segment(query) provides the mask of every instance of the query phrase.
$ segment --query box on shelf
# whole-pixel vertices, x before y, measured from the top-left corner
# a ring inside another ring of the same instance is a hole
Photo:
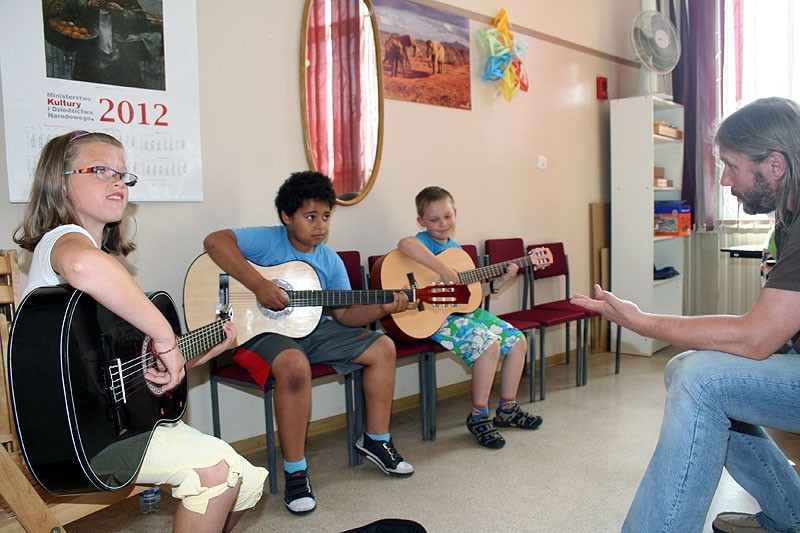
[[[691,231],[691,206],[679,200],[673,201],[656,201],[654,208],[654,233],[658,236],[688,236]]]
[[[682,139],[683,135],[682,131],[672,127],[660,124],[654,124],[653,129],[654,133],[663,136],[678,139]]]
[[[657,188],[669,188],[673,187],[673,181],[668,179],[662,178],[654,178],[653,185]]]
[[[664,178],[665,172],[665,168],[656,166],[655,168],[654,166],[654,178]]]

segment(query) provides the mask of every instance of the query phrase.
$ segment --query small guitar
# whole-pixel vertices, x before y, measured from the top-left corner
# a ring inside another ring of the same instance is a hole
[[[155,366],[155,359],[149,352],[151,339],[87,295],[67,285],[37,288],[23,299],[12,327],[9,347],[8,368],[12,407],[25,460],[36,481],[50,492],[61,495],[122,489],[136,478],[153,431],[159,423],[179,421],[186,408],[187,380],[166,394],[143,377],[147,369]],[[224,339],[223,323],[230,318],[224,314],[220,319],[180,336],[178,344],[186,361],[193,359]],[[166,292],[156,292],[147,295],[169,322],[177,335],[181,331],[176,306]]]
[[[441,308],[424,307],[390,315],[381,319],[383,327],[396,338],[403,340],[412,340],[425,339],[436,333],[449,315],[456,313],[470,313],[479,307],[482,299],[481,283],[500,276],[508,271],[508,264],[516,264],[521,270],[528,267],[543,268],[553,263],[552,252],[546,248],[537,248],[532,250],[524,257],[482,267],[476,269],[470,255],[461,248],[448,248],[436,256],[458,272],[459,284],[467,285],[470,293],[468,302],[453,307]],[[377,289],[384,286],[409,285],[415,283],[425,285],[442,281],[439,274],[415,261],[398,250],[394,250],[381,258],[373,265],[370,277],[370,286]]]
[[[190,266],[184,282],[184,310],[188,328],[212,318],[217,306],[229,304],[235,309],[237,317],[238,340],[240,344],[261,333],[276,333],[295,338],[304,337],[316,328],[321,318],[324,307],[381,304],[392,302],[395,293],[402,290],[322,290],[318,275],[310,265],[302,261],[291,261],[268,267],[251,264],[263,276],[283,289],[289,297],[289,304],[283,309],[276,311],[263,307],[249,289],[220,269],[207,254],[201,254]],[[437,308],[454,306],[468,302],[470,296],[467,286],[440,283],[423,288],[403,289],[410,301],[419,300]],[[409,285],[405,282],[397,286]]]

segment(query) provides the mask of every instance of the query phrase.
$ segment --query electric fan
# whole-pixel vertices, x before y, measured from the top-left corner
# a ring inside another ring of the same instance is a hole
[[[641,63],[638,94],[643,95],[653,94],[672,100],[671,79],[670,74],[677,64],[680,57],[680,44],[675,27],[667,17],[657,11],[642,11],[634,18],[632,26],[632,44],[637,60]]]

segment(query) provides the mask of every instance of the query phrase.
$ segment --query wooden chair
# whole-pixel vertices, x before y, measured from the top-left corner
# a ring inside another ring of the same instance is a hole
[[[125,499],[142,491],[143,487],[130,486],[118,492],[71,496],[56,496],[46,491],[35,482],[32,475],[25,465],[13,415],[9,393],[7,367],[9,339],[9,326],[21,302],[21,294],[17,250],[0,250],[0,532],[25,530],[37,532],[44,531],[55,532],[64,530],[62,526]]]
[[[21,291],[19,277],[18,259],[16,250],[0,250],[0,313],[4,314],[9,325],[12,322],[18,306],[21,300]]]

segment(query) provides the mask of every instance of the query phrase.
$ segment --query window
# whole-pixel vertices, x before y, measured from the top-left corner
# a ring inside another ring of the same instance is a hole
[[[718,113],[723,118],[755,99],[770,96],[779,96],[800,100],[800,35],[795,35],[795,28],[800,29],[800,4],[796,5],[795,0],[724,0],[721,47],[721,108]],[[746,215],[726,187],[717,186],[718,218],[722,227],[732,225],[760,226],[769,221],[767,215]]]

